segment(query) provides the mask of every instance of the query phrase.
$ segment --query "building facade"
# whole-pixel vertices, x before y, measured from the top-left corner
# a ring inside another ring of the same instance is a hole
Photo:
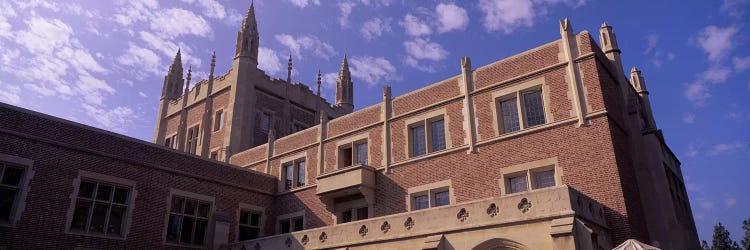
[[[567,19],[560,22],[560,39],[481,67],[473,67],[468,56],[461,59],[456,75],[401,96],[393,97],[389,87],[383,88],[383,102],[353,112],[352,87],[346,58],[342,64],[336,104],[331,105],[301,85],[270,79],[257,69],[257,32],[252,5],[238,37],[235,65],[225,77],[210,78],[182,93],[180,52],[165,79],[164,95],[153,144],[6,105],[0,105],[0,192],[0,248],[14,249],[169,249],[173,248],[248,249],[609,249],[631,238],[665,249],[699,249],[697,234],[678,159],[668,147],[654,119],[644,76],[634,67],[625,76],[614,31],[606,22],[598,31],[599,45],[588,31],[575,32]],[[267,110],[273,115],[268,120],[261,115]],[[306,124],[294,130],[293,121]],[[295,87],[302,98],[289,93]]]
[[[290,55],[286,80],[274,79],[258,68],[259,33],[252,3],[238,31],[236,48],[232,66],[228,72],[222,76],[214,77],[216,58],[215,53],[212,57],[208,79],[199,81],[190,89],[192,68],[188,68],[186,79],[180,51],[178,51],[164,79],[163,88],[155,130],[154,143],[165,145],[172,148],[209,158],[225,161],[234,154],[267,142],[270,136],[281,137],[318,124],[320,112],[325,112],[331,119],[352,112],[354,107],[353,92],[353,84],[346,56],[343,60],[337,84],[335,105],[330,104],[320,96],[321,77],[318,73],[317,92],[313,93],[305,84],[292,82],[292,59]]]

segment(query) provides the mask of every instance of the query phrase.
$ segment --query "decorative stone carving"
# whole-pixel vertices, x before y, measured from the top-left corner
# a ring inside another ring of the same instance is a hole
[[[527,212],[532,206],[532,203],[526,198],[522,198],[518,205],[518,209],[523,213]]]
[[[305,244],[309,243],[309,237],[306,235],[304,235],[301,240],[301,242],[303,245],[307,245]]]
[[[408,217],[406,221],[404,223],[404,227],[408,230],[409,230],[413,227],[415,223],[413,219],[411,218],[413,217]]]
[[[290,237],[287,237],[285,241],[285,245],[286,244],[288,248],[291,247],[292,241]]]
[[[364,225],[362,225],[359,230],[360,237],[361,236],[363,237],[366,236],[368,232],[368,228]]]
[[[327,239],[327,235],[324,231],[319,237],[319,239],[321,243],[326,241]]]
[[[465,208],[461,208],[457,215],[457,219],[462,222],[465,222],[469,217],[469,213]]]
[[[385,220],[381,226],[381,230],[383,233],[387,233],[390,229],[391,228],[390,224],[386,221]]]
[[[487,209],[487,211],[486,211],[489,216],[493,218],[498,214],[498,209],[496,204],[494,203],[492,203]]]

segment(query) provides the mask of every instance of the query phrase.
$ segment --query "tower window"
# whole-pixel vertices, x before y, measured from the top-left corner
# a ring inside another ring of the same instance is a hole
[[[541,88],[533,87],[529,90],[519,91],[514,91],[510,94],[497,99],[496,104],[497,115],[499,130],[500,134],[515,132],[527,128],[545,124],[546,120],[545,105]]]
[[[198,141],[199,131],[199,125],[197,125],[193,127],[188,129],[187,134],[187,138],[186,149],[188,153],[194,154],[196,153]]]

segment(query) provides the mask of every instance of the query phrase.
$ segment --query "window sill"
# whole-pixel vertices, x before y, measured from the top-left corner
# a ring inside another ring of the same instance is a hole
[[[100,238],[116,240],[126,240],[126,236],[109,236],[101,234],[85,233],[86,232],[71,231],[67,230],[69,231],[66,231],[66,234],[91,237],[97,238]]]
[[[541,188],[538,188],[530,190],[512,193],[506,193],[501,196],[503,197],[507,197],[518,196],[535,192],[540,191],[557,188],[557,187],[564,186],[562,185],[555,185],[553,186]]]

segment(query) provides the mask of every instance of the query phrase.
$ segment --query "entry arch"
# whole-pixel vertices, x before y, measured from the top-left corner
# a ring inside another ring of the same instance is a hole
[[[511,240],[500,238],[494,238],[485,241],[479,244],[472,248],[472,250],[529,250],[529,248],[522,244],[518,242]]]

